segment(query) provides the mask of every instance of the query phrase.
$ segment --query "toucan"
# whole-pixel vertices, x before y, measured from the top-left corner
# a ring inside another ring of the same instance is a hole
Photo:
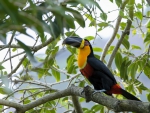
[[[106,94],[111,96],[113,94],[120,94],[124,96],[126,98],[131,100],[142,101],[130,93],[123,89],[121,87],[117,82],[114,76],[104,63],[100,60],[95,57],[93,51],[92,47],[90,43],[87,39],[79,38],[81,37],[71,36],[73,37],[69,37],[65,39],[64,38],[63,44],[72,46],[79,49],[78,54],[77,60],[78,66],[82,75],[86,77],[92,85],[93,85],[96,92],[104,92]]]

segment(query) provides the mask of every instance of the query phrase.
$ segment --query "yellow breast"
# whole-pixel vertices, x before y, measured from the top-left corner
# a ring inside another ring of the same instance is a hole
[[[88,46],[83,47],[85,48],[79,49],[78,56],[78,67],[81,69],[85,67],[87,62],[87,57],[90,53],[90,47]]]

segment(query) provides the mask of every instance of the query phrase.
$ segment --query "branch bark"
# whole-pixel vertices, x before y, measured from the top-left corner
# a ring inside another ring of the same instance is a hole
[[[108,62],[107,67],[110,68],[113,60],[121,44],[123,40],[126,35],[129,35],[130,31],[130,26],[131,28],[133,18],[133,14],[134,0],[130,0],[129,3],[129,4],[131,7],[129,9],[129,20],[128,18],[126,27],[121,36],[114,49],[112,53]]]
[[[146,0],[149,6],[150,6],[150,0]]]
[[[81,105],[77,96],[72,96],[73,106],[74,104],[75,113],[83,113]]]
[[[26,55],[24,55],[24,56],[15,68],[15,69],[11,71],[12,72],[7,75],[9,77],[13,76],[11,75],[16,72],[26,57]]]
[[[109,39],[105,46],[101,57],[101,61],[103,61],[104,60],[109,47],[114,40],[118,31],[120,23],[122,19],[122,18],[119,13],[118,17],[115,27],[114,31],[111,38]],[[120,9],[120,10],[124,11],[124,9],[126,5],[129,1],[130,0],[124,0],[124,1],[121,6]]]
[[[150,113],[150,103],[146,102],[142,102],[131,100],[119,100],[103,94],[104,93],[97,93],[93,95],[94,90],[92,88],[88,87],[88,96],[91,101],[93,101],[102,105],[106,106],[111,109],[115,111],[116,112],[121,112],[127,111],[139,113]],[[55,93],[53,93],[43,96],[43,97],[36,100],[28,104],[24,105],[23,105],[9,101],[4,100],[0,100],[0,104],[3,105],[9,106],[13,107],[17,109],[17,113],[22,113],[42,104],[46,103],[46,102],[61,98],[67,96],[79,96],[85,98],[85,93],[83,92],[83,88],[75,87],[77,86],[72,85],[72,86],[64,90],[59,91]]]
[[[31,50],[36,52],[37,51],[46,46],[54,40],[54,38],[51,38],[46,41],[46,42],[36,46],[33,48],[33,46],[29,46],[27,47],[31,48]],[[20,49],[22,48],[18,45],[11,45],[7,44],[9,45],[0,45],[1,50],[7,48],[20,48]]]

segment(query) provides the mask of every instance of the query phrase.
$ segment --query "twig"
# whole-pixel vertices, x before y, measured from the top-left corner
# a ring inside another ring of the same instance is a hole
[[[51,66],[49,67],[57,71],[66,75],[70,77],[75,76],[81,74],[79,73],[75,74],[75,75],[67,73],[67,72],[57,68],[55,66]]]
[[[107,67],[110,68],[113,60],[116,54],[116,53],[118,50],[123,40],[126,35],[129,35],[130,31],[130,28],[132,24],[133,16],[133,7],[134,1],[129,0],[131,1],[129,2],[131,6],[129,9],[129,18],[131,18],[127,20],[127,24],[125,29],[122,34],[120,38],[113,51],[108,62]]]
[[[24,83],[37,85],[42,86],[47,88],[51,88],[46,84],[38,81],[29,81],[17,80],[13,80],[11,81],[15,83],[15,84],[19,82]]]
[[[24,55],[24,56],[18,64],[15,69],[11,71],[12,72],[7,75],[9,77],[11,77],[13,73],[15,73],[22,63],[26,57],[26,55]]]
[[[9,50],[8,48],[10,60],[11,72],[13,69],[11,57],[11,50],[10,46],[12,42],[15,35],[16,31],[13,31],[10,41],[8,44],[9,46]]]
[[[120,23],[122,19],[122,18],[119,13],[118,17],[115,27],[114,31],[111,38],[109,40],[106,44],[103,51],[101,56],[101,60],[104,61],[105,57],[109,47],[115,38],[119,28]],[[129,1],[130,0],[124,0],[124,1],[121,6],[120,9],[120,10],[124,11],[124,9],[126,5]]]
[[[150,44],[147,52],[147,59],[141,71],[137,77],[137,80],[139,78],[143,71],[145,67],[148,63],[149,59],[150,48]]]
[[[22,52],[21,52],[8,58],[2,61],[1,63],[3,63],[13,58],[25,53],[25,51],[24,51]]]

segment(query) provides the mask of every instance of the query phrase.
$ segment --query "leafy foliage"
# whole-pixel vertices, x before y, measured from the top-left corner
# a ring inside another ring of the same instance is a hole
[[[128,25],[127,20],[131,20],[129,14],[131,6],[133,6],[133,15],[134,17],[130,30],[128,31],[130,35],[126,34],[123,39],[115,55],[114,63],[114,67],[110,68],[113,74],[121,79],[120,84],[124,86],[126,90],[137,96],[144,95],[143,91],[146,93],[147,101],[150,101],[150,95],[148,87],[138,79],[143,76],[150,80],[150,60],[149,62],[150,54],[150,21],[146,18],[150,16],[149,10],[145,16],[143,11],[147,4],[146,0],[142,0],[138,2],[129,0],[126,5],[123,0],[112,0],[106,1],[115,5],[116,9],[112,9],[112,11],[105,11],[105,7],[110,7],[105,4],[101,4],[101,1],[95,0],[66,0],[60,3],[54,0],[43,1],[35,0],[0,0],[0,41],[2,45],[0,45],[1,54],[0,69],[0,94],[4,95],[3,99],[23,104],[23,105],[28,104],[44,96],[66,88],[70,86],[70,84],[74,84],[80,87],[84,87],[85,85],[90,84],[81,74],[78,74],[79,70],[77,64],[77,50],[69,46],[65,47],[61,45],[63,38],[71,36],[81,36],[80,28],[92,28],[95,33],[96,34],[87,36],[87,30],[82,34],[84,38],[92,42],[95,55],[99,60],[105,48],[93,45],[97,41],[97,37],[101,37],[100,33],[106,30],[106,34],[111,34],[106,29],[112,29],[117,32],[114,38],[115,38],[114,44],[108,44],[108,49],[105,55],[106,57],[103,63],[108,63],[107,58],[111,56],[117,44]],[[52,100],[25,112],[28,113],[54,113],[59,112],[60,108],[65,112],[73,111],[73,104],[70,97],[64,97],[57,100]],[[83,107],[82,109],[84,113],[102,113],[109,112],[108,108],[97,104],[91,104],[91,107]],[[66,53],[65,49],[70,52],[65,55],[66,59],[64,58],[58,59],[60,54]],[[110,14],[117,11],[118,15],[113,20]],[[0,105],[0,112],[8,111],[3,105]],[[142,44],[132,43],[131,40],[137,43],[137,38],[139,38]],[[85,103],[85,98],[79,98],[80,103]],[[118,23],[118,28],[114,25],[114,23]],[[124,97],[118,96],[116,97],[121,99]],[[121,17],[120,22],[117,19]],[[134,5],[129,4],[131,1]],[[100,46],[102,42],[98,42]]]

